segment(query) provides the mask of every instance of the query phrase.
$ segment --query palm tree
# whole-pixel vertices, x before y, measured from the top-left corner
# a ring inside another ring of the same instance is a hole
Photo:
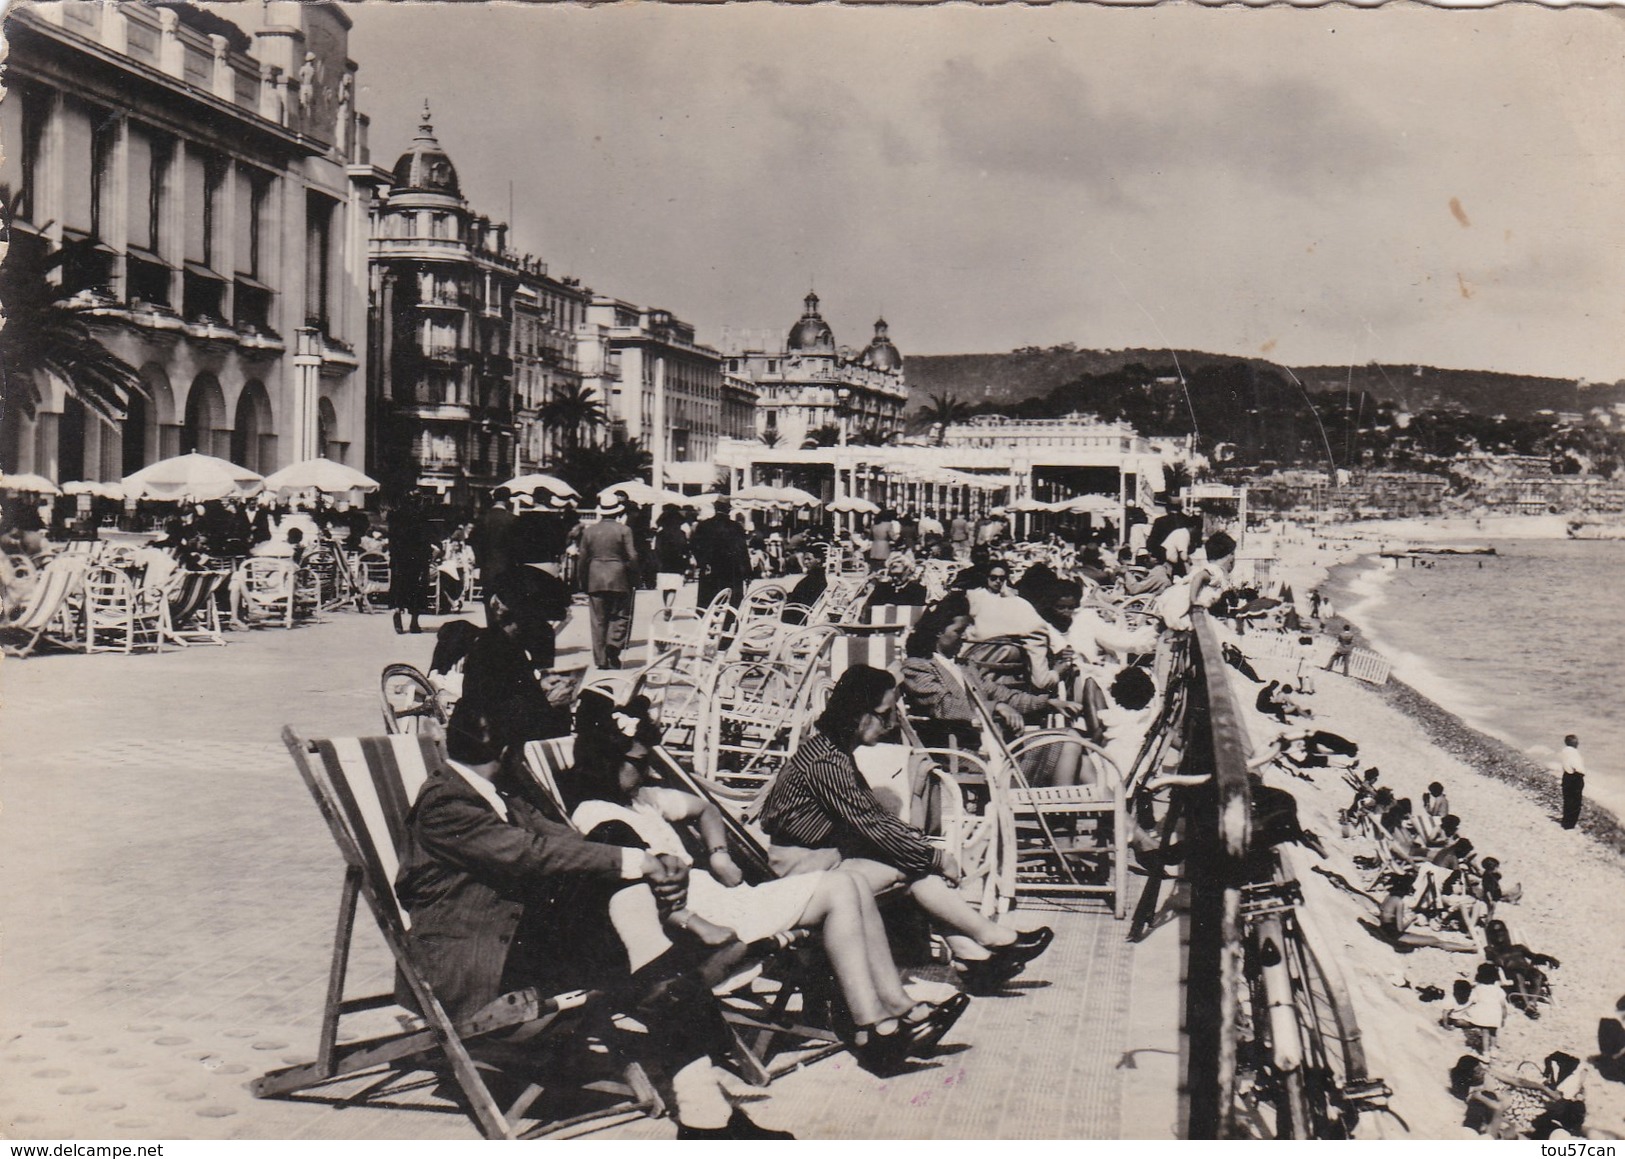
[[[617,439],[603,446],[588,446],[556,458],[552,465],[553,472],[577,489],[583,496],[594,497],[604,487],[630,479],[647,478],[652,466],[652,457],[637,439]]]
[[[835,424],[825,424],[808,431],[802,445],[803,449],[835,446],[840,442],[841,428]]]
[[[110,424],[124,420],[131,396],[148,394],[137,370],[103,346],[95,337],[81,312],[68,304],[72,291],[51,281],[52,271],[82,258],[92,242],[70,242],[50,252],[41,238],[18,235],[12,228],[19,197],[0,186],[0,223],[11,243],[4,263],[0,265],[0,302],[4,308],[5,326],[0,332],[0,399],[9,412],[0,416],[10,420],[11,408],[31,419],[44,399],[43,383],[48,375],[62,383],[67,395]]]
[[[538,416],[546,429],[559,435],[564,454],[572,454],[580,447],[584,432],[594,432],[608,424],[609,417],[603,405],[591,390],[580,383],[568,383],[555,388],[549,400],[538,409]]]
[[[778,446],[782,440],[782,437],[776,429],[767,429],[759,436],[759,440],[765,447],[772,448]]]
[[[941,446],[945,443],[946,432],[949,426],[962,421],[969,416],[970,409],[967,403],[944,394],[935,394],[930,397],[930,402],[919,407],[916,412],[916,423],[922,429],[936,428],[936,445]]]

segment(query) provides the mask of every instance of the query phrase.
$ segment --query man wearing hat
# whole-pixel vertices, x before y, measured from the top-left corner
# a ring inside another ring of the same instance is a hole
[[[500,576],[514,566],[514,543],[517,515],[508,507],[512,497],[507,488],[498,488],[492,495],[490,507],[480,518],[474,529],[470,542],[483,586],[491,587]]]
[[[614,670],[620,667],[621,653],[629,637],[633,610],[634,578],[638,573],[639,561],[635,538],[624,521],[625,507],[618,498],[600,507],[598,521],[584,528],[581,538],[578,566],[582,590],[588,594],[591,618],[591,636],[595,666]]]
[[[744,528],[731,519],[731,506],[727,498],[720,498],[714,503],[715,515],[697,524],[691,538],[691,553],[701,572],[698,580],[697,607],[703,612],[718,592],[727,590],[729,603],[738,608],[751,573],[749,542]]]

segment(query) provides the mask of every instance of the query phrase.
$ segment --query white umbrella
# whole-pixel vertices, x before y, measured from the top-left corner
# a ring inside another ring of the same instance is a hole
[[[120,484],[112,482],[102,482],[87,480],[75,480],[62,485],[62,494],[75,496],[85,494],[115,500],[123,500],[126,494]]]
[[[734,500],[745,503],[752,503],[767,506],[815,506],[821,504],[819,497],[799,488],[786,486],[782,487],[763,485],[756,485],[743,489],[732,496]]]
[[[187,497],[204,500],[217,499],[232,495],[248,496],[260,490],[265,480],[257,473],[218,457],[193,452],[154,463],[126,477],[123,481],[124,492],[139,498],[176,499]]]
[[[562,499],[579,499],[579,492],[567,483],[555,476],[537,473],[519,476],[500,485],[500,489],[505,489],[512,494],[530,494],[538,490],[544,490]]]
[[[294,491],[312,489],[331,494],[355,491],[371,492],[377,490],[379,483],[358,470],[325,458],[312,458],[282,468],[266,478],[264,484],[268,491]]]
[[[870,500],[857,496],[846,496],[836,500],[829,505],[829,510],[837,513],[878,514],[880,510],[879,506]]]
[[[1021,497],[1006,505],[1006,509],[1012,512],[1024,513],[1046,511],[1051,511],[1055,508],[1049,503],[1030,497]]]
[[[611,484],[598,493],[598,506],[602,507],[618,497],[640,507],[652,507],[663,502],[670,502],[671,491],[664,491],[640,480],[627,480],[626,483],[615,483]]]
[[[1087,494],[1078,496],[1060,503],[1056,509],[1062,512],[1074,514],[1088,513],[1093,514],[1115,514],[1120,506],[1116,497],[1100,494]]]
[[[14,475],[0,474],[0,490],[24,493],[59,494],[59,488],[49,480],[37,474],[29,473]]]

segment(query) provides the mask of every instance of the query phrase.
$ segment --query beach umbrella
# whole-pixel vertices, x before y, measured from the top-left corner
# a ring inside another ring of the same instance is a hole
[[[1097,494],[1087,494],[1078,496],[1062,502],[1054,508],[1058,511],[1071,514],[1115,514],[1120,504],[1115,497]]]
[[[188,497],[201,500],[218,499],[233,495],[246,496],[259,492],[265,480],[257,473],[218,457],[192,452],[154,463],[124,478],[123,485],[126,494],[141,498],[174,500]]]
[[[829,510],[838,513],[850,513],[871,515],[878,514],[880,510],[879,506],[870,500],[857,496],[845,496],[836,500],[829,505]]]
[[[1005,509],[1011,512],[1026,513],[1045,511],[1052,511],[1056,509],[1050,504],[1032,497],[1021,497],[1007,504]]]
[[[500,485],[500,489],[506,489],[512,494],[530,494],[538,490],[543,490],[561,499],[580,499],[579,492],[563,480],[551,475],[537,473],[519,476]]]
[[[335,494],[353,491],[373,492],[379,487],[379,483],[358,470],[325,458],[313,458],[296,463],[275,472],[264,480],[266,490],[282,492],[312,489],[328,494]]]
[[[75,496],[85,494],[113,500],[123,500],[125,496],[124,490],[119,483],[84,480],[76,480],[63,484],[61,490],[62,494]]]
[[[49,494],[59,494],[59,488],[49,480],[37,474],[27,473],[14,475],[0,474],[0,490],[24,493]]]
[[[602,488],[598,494],[599,504],[604,505],[617,497],[638,506],[649,507],[663,501],[661,497],[667,493],[641,480],[630,480]]]

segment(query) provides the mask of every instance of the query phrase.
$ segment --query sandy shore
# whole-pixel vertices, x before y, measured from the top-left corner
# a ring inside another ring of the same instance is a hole
[[[1471,728],[1414,690],[1396,681],[1381,689],[1318,672],[1312,724],[1359,741],[1362,763],[1377,766],[1397,796],[1418,800],[1429,782],[1441,781],[1479,855],[1499,857],[1509,882],[1523,883],[1524,899],[1502,911],[1516,939],[1562,960],[1562,968],[1550,971],[1554,1000],[1537,1021],[1512,1011],[1497,1061],[1510,1069],[1562,1049],[1586,1059],[1596,1052],[1596,1025],[1625,990],[1625,837],[1611,813],[1589,809],[1582,830],[1564,832],[1557,823],[1557,797],[1551,776],[1510,746]],[[1340,888],[1310,868],[1319,864],[1360,888],[1373,876],[1355,866],[1353,857],[1370,851],[1339,836],[1338,813],[1351,796],[1338,771],[1322,769],[1313,783],[1272,773],[1267,779],[1297,795],[1304,826],[1325,838],[1328,860],[1293,849],[1322,956],[1340,964],[1362,1027],[1371,1070],[1395,1088],[1394,1106],[1415,1138],[1461,1137],[1464,1107],[1447,1093],[1447,1071],[1464,1051],[1461,1032],[1437,1026],[1446,1002],[1423,1003],[1416,992],[1430,984],[1448,991],[1456,977],[1470,976],[1481,957],[1423,948],[1402,955],[1361,927],[1358,919],[1374,917],[1375,905]],[[1277,570],[1301,597],[1324,581],[1330,568],[1412,535],[1380,524],[1355,536],[1341,526],[1333,539],[1283,536]],[[1625,1134],[1625,1084],[1594,1080],[1588,1093],[1590,1127]],[[1378,1116],[1363,1125],[1362,1133],[1381,1138],[1408,1134],[1398,1122]],[[1288,661],[1261,659],[1254,666],[1267,679],[1296,672]],[[1279,727],[1258,714],[1254,742],[1261,746]],[[1529,528],[1497,529],[1481,536],[1527,536]],[[1237,676],[1238,690],[1250,705],[1255,686]],[[1433,525],[1413,539],[1443,538]]]

